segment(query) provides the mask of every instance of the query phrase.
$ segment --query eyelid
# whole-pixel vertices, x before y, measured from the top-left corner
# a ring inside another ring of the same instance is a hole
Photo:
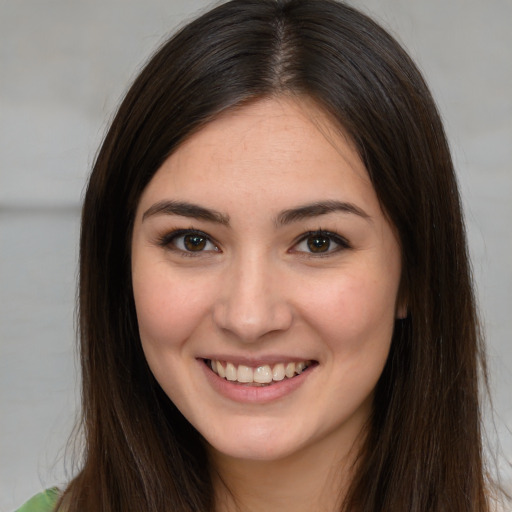
[[[351,245],[347,239],[337,233],[322,229],[310,231],[304,233],[294,242],[290,251],[317,258],[318,257],[325,257],[330,256],[344,249],[350,249]],[[303,242],[309,238],[316,236],[324,236],[339,246],[326,252],[321,252],[317,253],[305,251],[294,250],[296,246]]]
[[[293,243],[289,252],[293,252],[317,258],[330,256],[344,249],[350,249],[351,246],[347,239],[337,233],[322,229],[318,229],[302,233]],[[168,231],[163,235],[158,237],[157,244],[162,247],[185,256],[199,256],[206,253],[211,253],[212,249],[197,251],[189,251],[181,249],[173,243],[177,238],[189,235],[198,235],[205,238],[207,241],[215,246],[215,252],[222,252],[217,242],[207,233],[201,230],[193,228],[181,228]],[[325,252],[316,253],[309,251],[296,250],[297,245],[314,236],[322,236],[328,238],[332,242],[338,246]]]
[[[205,238],[209,242],[214,245],[218,252],[221,252],[218,243],[208,234],[201,230],[193,228],[181,228],[168,231],[157,239],[157,245],[185,256],[198,256],[205,253],[211,253],[211,250],[195,251],[186,251],[179,248],[173,243],[177,238],[189,235],[198,235]]]

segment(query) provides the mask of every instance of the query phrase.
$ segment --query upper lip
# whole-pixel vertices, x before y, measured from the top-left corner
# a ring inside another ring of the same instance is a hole
[[[236,365],[244,365],[250,367],[256,367],[266,365],[272,365],[280,363],[288,363],[306,361],[315,361],[315,359],[306,356],[272,355],[273,354],[259,356],[255,357],[251,356],[220,354],[213,354],[202,356],[198,359],[230,362]]]

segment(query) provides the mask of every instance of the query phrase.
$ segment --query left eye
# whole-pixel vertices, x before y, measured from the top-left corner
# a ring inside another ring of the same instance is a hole
[[[208,251],[214,251],[218,252],[218,248],[207,235],[201,232],[191,231],[187,231],[183,232],[176,232],[166,237],[162,244],[165,246],[171,246],[176,250],[188,253],[198,253]]]
[[[309,233],[300,240],[294,247],[294,252],[301,252],[320,255],[333,253],[345,248],[348,248],[348,243],[338,235],[327,232],[320,231],[318,232]]]

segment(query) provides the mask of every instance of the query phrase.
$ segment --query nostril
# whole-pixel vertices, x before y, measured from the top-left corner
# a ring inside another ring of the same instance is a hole
[[[224,332],[230,333],[243,342],[256,342],[269,333],[286,331],[292,324],[293,316],[290,306],[286,301],[269,297],[253,296],[250,301],[247,297],[241,299],[235,296],[230,298],[224,302],[217,304],[213,311],[213,320],[216,326]]]

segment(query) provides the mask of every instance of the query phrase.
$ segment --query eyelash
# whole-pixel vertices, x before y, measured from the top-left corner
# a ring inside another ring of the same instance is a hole
[[[158,245],[162,247],[173,251],[185,257],[196,257],[207,251],[202,250],[196,251],[191,251],[177,247],[176,242],[180,237],[184,237],[188,235],[195,236],[205,240],[206,245],[207,243],[213,244],[217,250],[216,252],[220,252],[217,245],[207,233],[199,230],[190,228],[191,229],[178,229],[167,233],[158,239]]]
[[[345,249],[350,249],[351,247],[348,241],[343,237],[336,233],[335,233],[321,229],[313,231],[309,231],[300,236],[300,237],[293,245],[292,252],[302,253],[314,257],[327,257],[333,254],[341,251]],[[329,249],[325,252],[315,253],[311,251],[300,251],[294,250],[298,245],[305,242],[314,237],[327,239],[329,242]],[[331,242],[334,242],[337,246],[337,247],[329,251]]]
[[[349,243],[345,238],[335,233],[321,229],[313,231],[309,231],[303,234],[294,242],[292,247],[289,252],[303,254],[313,257],[326,257],[343,250],[352,248]],[[158,245],[162,247],[176,252],[185,257],[195,257],[199,256],[205,252],[210,252],[212,249],[193,251],[177,247],[176,242],[179,239],[188,235],[197,237],[204,240],[204,244],[212,244],[215,248],[215,252],[220,252],[218,245],[207,233],[196,229],[188,228],[190,229],[178,229],[167,233],[158,239]],[[329,243],[328,248],[326,252],[300,251],[295,248],[300,244],[305,243],[314,237],[326,239]],[[329,248],[332,242],[338,246],[333,249]]]

